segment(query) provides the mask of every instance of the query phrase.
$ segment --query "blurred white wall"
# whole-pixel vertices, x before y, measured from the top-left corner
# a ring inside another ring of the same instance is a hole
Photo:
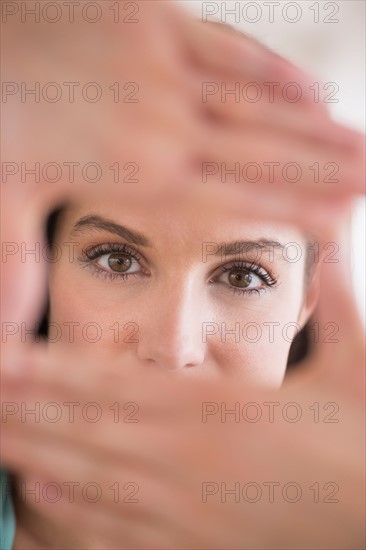
[[[328,104],[335,119],[356,129],[365,131],[365,0],[339,0],[335,2],[306,0],[291,2],[286,0],[268,1],[226,1],[180,0],[180,3],[200,18],[205,14],[216,11],[216,15],[208,16],[209,20],[217,19],[232,25],[256,37],[273,49],[314,75],[314,80],[323,83],[334,83],[340,88],[334,96],[339,102]],[[352,233],[352,254],[354,291],[364,323],[366,314],[365,282],[366,278],[365,235],[366,231],[365,220],[366,201],[359,198],[355,203]],[[329,94],[335,89],[331,87],[326,90]]]

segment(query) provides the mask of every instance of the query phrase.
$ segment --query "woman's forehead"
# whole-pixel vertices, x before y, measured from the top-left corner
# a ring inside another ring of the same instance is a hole
[[[304,241],[304,237],[299,229],[285,224],[271,223],[267,220],[246,219],[245,215],[210,196],[182,196],[178,197],[161,196],[144,198],[130,195],[119,200],[99,197],[72,203],[66,208],[62,217],[62,224],[63,232],[69,233],[80,221],[89,218],[96,218],[125,226],[140,233],[149,235],[151,240],[167,233],[172,237],[188,239],[193,238],[211,239],[221,241],[231,241],[236,238],[259,239],[276,239],[288,242],[295,239],[300,244]]]

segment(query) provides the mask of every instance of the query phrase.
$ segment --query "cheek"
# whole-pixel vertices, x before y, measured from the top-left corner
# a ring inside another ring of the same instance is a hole
[[[243,377],[247,382],[251,382],[257,385],[263,385],[273,387],[279,387],[282,383],[286,370],[288,353],[291,345],[278,335],[274,341],[269,341],[267,334],[263,330],[261,336],[258,330],[258,335],[253,341],[254,335],[249,337],[241,335],[239,342],[229,343],[229,337],[226,342],[220,341],[216,341],[214,345],[214,350],[215,360],[225,374]]]
[[[230,315],[220,316],[220,322],[217,322],[218,331],[215,335],[207,338],[209,355],[213,358],[222,373],[229,373],[241,376],[248,382],[274,387],[279,387],[282,383],[286,370],[289,351],[293,338],[299,332],[300,327],[297,321],[301,304],[301,295],[299,289],[294,288],[292,292],[289,288],[286,301],[281,293],[270,296],[266,303],[253,300],[251,306],[249,301],[243,301],[242,307],[230,311]]]
[[[82,349],[84,354],[90,353],[94,356],[100,352],[102,356],[118,354],[132,350],[138,339],[139,328],[130,312],[134,310],[130,302],[128,306],[123,296],[118,298],[115,293],[108,292],[103,284],[85,283],[85,278],[80,278],[65,266],[55,270],[50,279],[50,317],[49,340],[53,346],[59,345],[66,346],[71,345],[76,349]],[[143,308],[143,303],[139,309]]]

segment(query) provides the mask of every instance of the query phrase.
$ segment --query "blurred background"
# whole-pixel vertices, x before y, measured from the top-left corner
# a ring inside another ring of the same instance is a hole
[[[334,119],[361,131],[365,131],[365,10],[366,2],[362,0],[339,0],[335,2],[306,0],[291,2],[285,0],[267,1],[221,1],[179,0],[180,4],[200,18],[205,17],[210,21],[215,19],[231,25],[255,37],[314,76],[314,82],[319,82],[319,97],[326,100]],[[365,235],[366,199],[358,199],[355,203],[352,230],[352,250],[353,286],[360,313],[366,325],[366,307],[365,284],[366,276]],[[322,88],[328,83],[333,83],[327,88]]]

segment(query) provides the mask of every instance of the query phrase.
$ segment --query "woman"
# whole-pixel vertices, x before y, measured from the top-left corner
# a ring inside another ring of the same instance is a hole
[[[310,270],[313,248],[307,235],[301,230],[275,224],[253,222],[243,223],[243,208],[237,213],[222,199],[218,205],[213,196],[193,190],[176,201],[156,196],[145,200],[141,193],[131,193],[117,204],[105,198],[72,201],[61,213],[55,232],[56,256],[52,258],[49,283],[50,303],[50,328],[47,361],[62,363],[63,354],[80,352],[83,364],[64,363],[65,381],[57,378],[61,371],[49,369],[56,379],[50,385],[58,382],[59,390],[72,379],[72,364],[83,380],[83,391],[93,377],[94,365],[103,364],[110,376],[109,365],[118,365],[123,373],[130,375],[132,381],[124,380],[126,388],[130,384],[142,402],[150,402],[153,388],[171,390],[173,398],[165,394],[160,407],[173,416],[182,404],[195,403],[195,388],[180,381],[179,391],[146,366],[175,371],[195,378],[200,390],[210,381],[219,381],[222,393],[209,384],[212,399],[234,396],[227,389],[231,377],[242,391],[251,384],[275,388],[281,386],[294,333],[303,327],[314,309],[317,298],[317,281]],[[150,480],[145,467],[142,484],[158,501],[158,528],[147,497],[137,529],[123,519],[119,509],[113,524],[104,523],[102,507],[89,538],[80,527],[75,529],[75,519],[85,525],[85,514],[72,514],[81,508],[64,507],[67,530],[57,520],[60,508],[53,509],[44,502],[28,505],[21,498],[17,500],[18,527],[15,547],[58,547],[71,548],[154,545],[161,548],[184,544],[222,547],[226,544],[253,547],[262,544],[258,525],[244,537],[234,511],[225,515],[219,507],[199,508],[199,523],[195,525],[189,506],[196,502],[188,499],[180,514],[172,508],[172,500],[165,502],[160,473],[155,472],[156,486]],[[171,494],[177,494],[181,479],[186,479],[188,496],[192,495],[196,470],[201,471],[200,453],[208,471],[229,475],[228,471],[242,472],[233,452],[220,456],[220,449],[213,446],[214,439],[193,422],[188,431],[199,452],[196,467],[172,437],[158,438],[154,442],[146,431],[142,437],[146,447],[138,445],[139,452],[148,456],[160,445],[166,452],[177,444],[176,464],[161,463],[166,472],[172,467],[174,482]],[[96,428],[100,440],[96,442],[86,428],[85,434],[96,447],[93,454],[86,444],[81,463],[74,458],[69,465],[80,466],[79,475],[69,480],[66,455],[54,455],[65,435],[56,424],[51,432],[46,430],[47,439],[58,436],[41,471],[45,478],[57,474],[65,482],[80,480],[91,470],[87,457],[96,462],[103,445],[101,432]],[[29,452],[28,466],[20,468],[21,457],[5,429],[4,461],[19,467],[28,483],[40,479],[34,446],[40,435],[22,433],[23,449]],[[143,368],[149,387],[147,392],[135,385],[131,366],[137,370]],[[110,471],[110,456],[107,452],[95,472]],[[177,415],[182,437],[187,444],[187,427]],[[250,441],[257,450],[263,434]],[[202,436],[207,438],[205,447],[198,446]],[[238,456],[247,451],[239,442]],[[155,386],[150,370],[162,386]],[[157,425],[162,427],[164,415],[160,415]],[[275,452],[275,436],[270,449]],[[180,459],[186,462],[178,469]],[[293,547],[293,536],[287,542]],[[171,512],[175,521],[168,521]],[[30,383],[29,392],[36,391]]]

